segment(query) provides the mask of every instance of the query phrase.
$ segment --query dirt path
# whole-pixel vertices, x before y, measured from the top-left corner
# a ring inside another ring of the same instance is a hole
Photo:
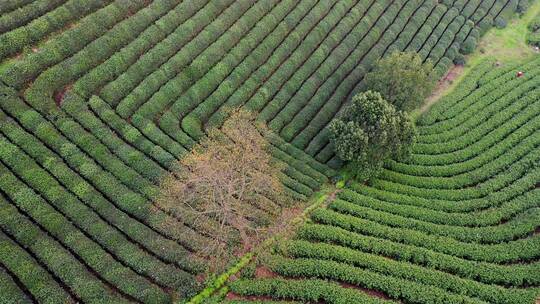
[[[441,80],[439,80],[432,94],[427,98],[425,102],[420,109],[420,113],[424,113],[431,108],[431,106],[437,102],[445,93],[449,91],[450,87],[454,84],[454,81],[462,75],[465,70],[464,66],[453,66]]]

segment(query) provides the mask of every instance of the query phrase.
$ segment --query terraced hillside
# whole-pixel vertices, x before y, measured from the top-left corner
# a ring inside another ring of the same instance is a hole
[[[274,274],[260,278],[238,280],[230,286],[233,292],[240,295],[268,296],[278,299],[334,303],[389,303],[397,301],[404,303],[533,303],[540,295],[540,188],[540,95],[539,58],[522,64],[495,68],[492,62],[483,62],[449,95],[445,97],[419,121],[419,143],[415,145],[412,158],[406,162],[390,161],[381,176],[368,185],[350,184],[329,205],[312,213],[310,222],[300,228],[295,238],[283,242],[265,264]],[[516,72],[522,70],[526,74],[521,78],[516,78]]]
[[[306,199],[335,173],[329,166],[338,167],[324,129],[352,93],[361,88],[361,79],[376,59],[396,49],[415,51],[434,61],[437,76],[443,74],[460,50],[473,47],[480,34],[497,18],[513,14],[517,0],[465,0],[451,1],[421,0],[210,0],[9,0],[0,3],[0,294],[24,302],[70,303],[75,302],[171,302],[171,296],[184,298],[200,289],[196,277],[206,268],[203,260],[193,257],[208,240],[208,231],[218,227],[202,225],[184,215],[169,212],[157,203],[160,181],[205,133],[207,127],[218,127],[224,122],[227,107],[243,106],[257,113],[273,132],[267,135],[274,157],[287,166],[281,179],[291,195],[300,200]]]

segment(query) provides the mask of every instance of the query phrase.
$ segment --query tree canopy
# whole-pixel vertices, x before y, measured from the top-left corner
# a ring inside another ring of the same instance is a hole
[[[391,157],[402,158],[410,154],[410,148],[415,139],[416,133],[413,123],[405,112],[399,111],[382,97],[379,92],[368,91],[354,96],[351,103],[340,116],[332,121],[329,127],[331,141],[335,148],[336,154],[343,160],[349,162],[346,169],[358,179],[366,179],[371,177],[379,171],[385,160]]]
[[[237,244],[241,246],[241,250],[247,250],[280,224],[278,220],[282,215],[282,208],[290,201],[279,178],[283,168],[273,160],[267,149],[268,143],[261,134],[264,130],[264,126],[256,126],[255,116],[244,110],[235,109],[230,111],[231,115],[221,129],[209,129],[207,138],[180,161],[179,170],[169,175],[161,184],[162,192],[159,203],[169,211],[195,220],[198,224],[206,226],[206,235],[211,236],[200,252],[209,260],[208,264],[213,268],[219,268],[230,258],[231,252]],[[281,202],[279,206],[275,202]]]
[[[424,63],[421,57],[417,53],[411,52],[395,52],[377,61],[372,71],[365,75],[365,89],[380,92],[382,96],[400,110],[410,111],[418,107],[434,88],[436,81],[436,77],[432,77],[430,74],[433,69],[433,65],[429,60]]]

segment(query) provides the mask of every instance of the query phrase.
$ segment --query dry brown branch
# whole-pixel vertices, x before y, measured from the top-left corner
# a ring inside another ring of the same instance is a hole
[[[267,149],[267,142],[255,126],[255,117],[245,110],[233,110],[221,130],[210,130],[207,137],[181,161],[182,170],[173,173],[162,182],[162,194],[159,204],[177,214],[182,214],[197,221],[211,221],[219,227],[208,232],[211,240],[198,254],[214,260],[213,267],[220,268],[219,262],[226,261],[236,248],[242,251],[248,250],[273,230],[269,228],[281,214],[281,210],[269,210],[268,206],[279,206],[272,203],[287,200],[282,184],[278,177],[282,170],[273,160]]]

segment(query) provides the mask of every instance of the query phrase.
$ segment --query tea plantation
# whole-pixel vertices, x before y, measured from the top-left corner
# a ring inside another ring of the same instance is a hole
[[[204,287],[205,260],[197,255],[218,227],[211,222],[172,212],[158,203],[162,178],[179,169],[179,161],[204,137],[209,128],[219,128],[227,118],[228,108],[242,107],[253,112],[270,130],[264,132],[272,157],[285,168],[280,178],[287,192],[297,201],[305,201],[337,174],[342,164],[334,153],[326,127],[352,96],[363,88],[362,79],[378,59],[396,50],[416,52],[434,64],[433,77],[439,78],[462,56],[473,51],[483,33],[502,20],[509,20],[526,0],[70,0],[0,0],[0,303],[166,303],[187,301]],[[381,176],[368,185],[349,184],[328,207],[312,212],[310,223],[303,225],[294,238],[276,250],[267,265],[279,278],[237,280],[229,287],[243,302],[247,295],[267,296],[258,300],[292,300],[335,303],[374,303],[392,301],[407,303],[533,303],[540,281],[539,201],[537,189],[539,180],[539,59],[520,64],[495,68],[492,62],[482,64],[452,93],[419,120],[420,137],[409,162],[389,162]],[[384,300],[366,292],[343,287],[336,281],[382,292]],[[514,78],[517,70],[525,71],[524,77]]]
[[[538,226],[540,222],[540,129],[539,78],[540,58],[516,65],[496,68],[493,62],[483,62],[457,87],[453,94],[448,95],[419,120],[419,142],[415,145],[412,158],[406,162],[390,161],[382,174],[367,185],[352,182],[325,207],[312,212],[309,222],[303,225],[292,239],[280,242],[258,267],[265,269],[272,275],[249,277],[232,282],[229,288],[238,296],[253,296],[318,303],[464,303],[534,303],[540,294],[540,236]],[[516,78],[516,71],[524,71],[524,78]],[[232,300],[228,303],[243,302]]]

